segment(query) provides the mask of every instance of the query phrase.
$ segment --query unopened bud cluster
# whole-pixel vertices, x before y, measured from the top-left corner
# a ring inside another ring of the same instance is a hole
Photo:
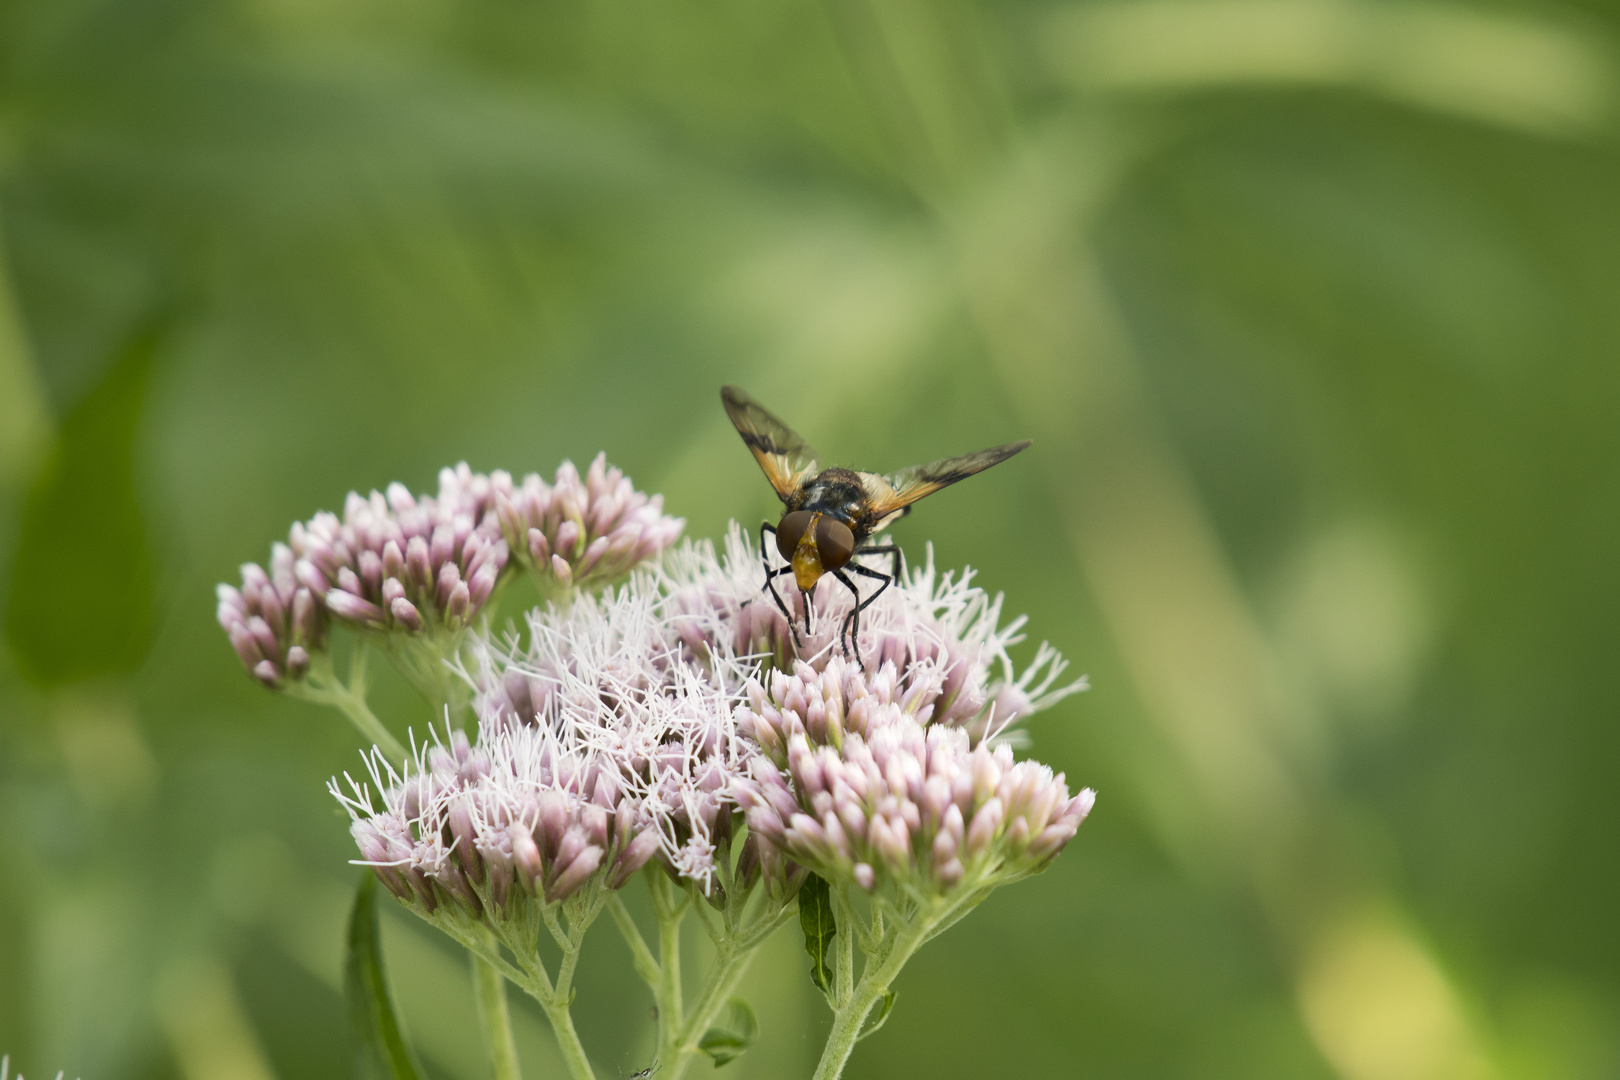
[[[441,626],[454,630],[467,625],[492,593],[509,557],[492,508],[493,485],[488,477],[473,473],[465,465],[441,471],[439,496],[414,497],[401,483],[390,484],[385,494],[374,491],[366,498],[352,491],[347,498],[342,519],[324,512],[290,530],[298,579],[322,596],[334,616],[357,627],[418,633]]]
[[[529,474],[515,487],[508,474],[496,473],[495,502],[502,530],[513,551],[534,572],[565,587],[616,580],[676,541],[685,522],[662,514],[662,495],[650,496],[638,491],[620,469],[607,467],[604,455],[596,456],[583,479],[572,462],[563,462],[550,486],[536,474]]]
[[[977,889],[1041,868],[1072,838],[1095,800],[1089,788],[1071,797],[1064,776],[1034,761],[1014,762],[1010,745],[973,744],[968,730],[928,721],[925,689],[936,679],[925,671],[909,690],[899,670],[888,661],[870,679],[854,665],[833,657],[821,671],[800,663],[792,673],[772,672],[766,685],[753,683],[738,727],[764,751],[734,790],[752,831],[781,856],[832,880],[851,880],[870,893],[886,880],[903,889],[945,893],[969,878]]]
[[[406,641],[442,631],[454,641],[480,614],[508,570],[515,545],[522,563],[560,584],[617,579],[676,540],[684,522],[661,514],[661,497],[647,497],[599,454],[584,478],[566,461],[549,487],[532,474],[516,487],[509,472],[475,473],[464,463],[440,471],[438,495],[414,496],[398,482],[364,497],[351,491],[341,517],[325,511],[291,527],[288,543],[274,545],[270,573],[253,563],[243,566],[241,589],[220,585],[218,618],[247,669],[269,687],[304,676],[313,653],[324,647],[329,618],[364,631],[401,635]]]
[[[243,565],[241,589],[222,584],[217,587],[217,618],[244,666],[255,678],[274,689],[286,678],[300,679],[308,672],[312,652],[324,648],[328,627],[325,607],[308,586],[299,583],[295,574],[295,555],[286,545],[273,545],[269,573],[255,563]]]

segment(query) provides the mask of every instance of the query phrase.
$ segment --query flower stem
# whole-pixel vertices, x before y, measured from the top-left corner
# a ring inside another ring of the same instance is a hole
[[[861,1034],[871,1010],[889,990],[892,983],[907,961],[940,925],[951,919],[969,900],[970,895],[962,895],[960,899],[949,901],[938,899],[922,909],[871,957],[852,993],[841,1001],[813,1080],[837,1080]],[[973,890],[962,890],[963,894],[971,894]]]
[[[685,897],[677,898],[673,888],[661,869],[655,866],[646,873],[659,927],[659,980],[654,989],[658,1013],[658,1037],[661,1074],[674,1075],[668,1072],[673,1067],[683,1029],[684,1010],[682,996],[680,942],[680,931],[687,905]]]
[[[660,1080],[679,1080],[698,1052],[698,1043],[727,1004],[755,954],[755,949],[726,949],[718,954],[705,986],[684,1024],[680,1024],[670,1044],[661,1048],[661,1067],[658,1073]]]
[[[371,711],[367,702],[367,684],[366,669],[369,651],[364,642],[357,642],[350,661],[348,682],[338,679],[329,659],[313,667],[305,684],[293,683],[288,688],[289,693],[310,702],[329,706],[341,712],[364,738],[381,750],[392,764],[401,765],[410,758],[407,750]]]
[[[473,954],[475,996],[486,1046],[491,1060],[494,1080],[521,1080],[521,1072],[512,1032],[504,976],[494,966],[477,954]]]
[[[568,1003],[542,1000],[541,1004],[551,1025],[560,1051],[574,1080],[594,1080],[594,1073],[573,1024]]]

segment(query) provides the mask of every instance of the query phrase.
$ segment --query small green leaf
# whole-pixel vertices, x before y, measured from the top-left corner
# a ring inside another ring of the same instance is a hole
[[[832,984],[831,943],[837,929],[829,887],[826,881],[811,873],[800,888],[798,895],[801,924],[805,937],[805,947],[813,962],[810,973],[813,983],[826,994],[830,994]]]
[[[897,991],[890,990],[883,997],[878,1005],[878,1011],[875,1019],[870,1018],[857,1037],[857,1041],[872,1035],[882,1027],[888,1018],[897,997]]]
[[[382,959],[375,895],[376,877],[368,871],[363,876],[350,919],[345,966],[345,996],[358,1051],[357,1075],[366,1080],[422,1080],[423,1072],[399,1024],[389,993]]]
[[[698,1042],[699,1049],[710,1056],[717,1068],[734,1060],[749,1048],[757,1035],[758,1025],[751,1007],[742,999],[733,997],[729,1002],[727,1018],[722,1026],[711,1027]]]

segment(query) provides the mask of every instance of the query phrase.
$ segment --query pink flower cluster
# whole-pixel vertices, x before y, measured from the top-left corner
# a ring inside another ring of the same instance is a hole
[[[461,732],[452,732],[449,743],[425,749],[403,780],[373,757],[373,779],[381,793],[382,808],[373,805],[369,790],[351,782],[348,796],[333,789],[355,818],[351,830],[363,859],[392,893],[430,914],[450,900],[474,917],[510,918],[528,898],[551,904],[570,897],[595,876],[617,889],[658,850],[658,837],[641,818],[638,799],[628,796],[612,765],[565,747],[544,727],[517,725],[490,734],[475,749]]]
[[[321,596],[334,616],[360,627],[418,633],[441,625],[454,630],[467,625],[493,591],[509,555],[493,512],[491,480],[461,464],[441,471],[439,496],[413,497],[401,483],[390,484],[385,495],[375,491],[365,498],[354,492],[348,494],[342,519],[326,511],[292,528],[290,539],[299,580]]]
[[[736,799],[746,810],[748,827],[780,855],[782,862],[767,861],[767,874],[796,862],[831,880],[851,880],[870,893],[886,878],[904,889],[947,892],[968,878],[977,889],[1044,866],[1071,839],[1095,801],[1090,788],[1071,797],[1063,776],[1034,761],[1014,762],[1010,745],[973,744],[966,730],[928,721],[924,679],[907,689],[895,665],[886,661],[871,679],[853,665],[833,657],[821,671],[800,663],[792,674],[771,672],[766,685],[753,683],[739,726],[764,752],[751,763],[751,775],[733,785]]]
[[[415,637],[442,629],[455,635],[469,626],[491,598],[507,570],[514,542],[521,562],[564,585],[616,579],[676,540],[684,522],[661,514],[661,497],[647,497],[599,454],[584,479],[566,462],[550,487],[531,474],[517,487],[508,472],[475,473],[464,463],[440,471],[438,495],[414,496],[398,482],[364,497],[351,491],[341,517],[325,511],[291,527],[288,545],[276,545],[270,574],[255,564],[244,565],[242,589],[220,586],[219,619],[248,670],[271,687],[306,671],[312,648],[322,646],[328,616],[356,628]],[[306,628],[295,642],[295,625]]]
[[[368,787],[350,782],[347,794],[332,790],[349,808],[363,861],[374,866],[390,890],[431,910],[447,895],[473,914],[492,908],[497,917],[513,916],[516,892],[546,904],[564,899],[593,880],[616,889],[651,858],[711,894],[717,848],[728,839],[735,809],[730,786],[755,749],[734,731],[738,694],[674,653],[654,576],[643,573],[619,589],[529,613],[527,641],[475,639],[470,650],[478,670],[464,673],[477,692],[478,738],[474,747],[458,733],[417,760],[402,780],[373,757],[371,783],[381,795],[380,807]]]
[[[431,910],[449,896],[470,912],[512,916],[517,896],[554,903],[595,882],[614,889],[652,858],[714,899],[717,860],[735,854],[741,888],[763,877],[773,896],[789,896],[807,870],[874,890],[884,881],[914,891],[988,887],[1041,867],[1068,842],[1092,804],[1090,790],[1071,797],[1063,777],[1036,762],[1015,762],[1000,735],[1008,723],[1084,685],[1049,689],[1062,661],[1046,649],[1023,678],[1014,679],[1005,651],[1020,626],[999,627],[999,605],[962,579],[936,578],[930,566],[891,588],[872,608],[872,629],[862,633],[865,667],[837,654],[833,642],[786,670],[769,666],[771,653],[749,649],[766,605],[743,594],[751,552],[724,563],[701,543],[674,550],[659,566],[634,573],[623,586],[529,612],[523,637],[473,634],[461,676],[473,687],[479,724],[476,746],[457,735],[419,758],[403,779],[373,759],[371,778],[382,800],[352,782],[346,796],[361,854],[397,895]],[[744,813],[750,830],[740,853],[727,848]]]
[[[650,496],[636,490],[620,469],[607,467],[604,454],[597,455],[582,479],[573,463],[565,461],[557,471],[554,484],[548,485],[536,474],[528,474],[515,488],[508,474],[494,473],[498,518],[511,549],[535,572],[564,586],[614,581],[676,541],[685,521],[662,514],[662,495]]]
[[[243,565],[241,590],[222,584],[217,587],[217,618],[246,669],[267,686],[276,687],[286,678],[300,679],[307,673],[311,660],[311,650],[323,649],[328,628],[325,608],[307,586],[299,584],[295,575],[295,554],[285,545],[275,544],[272,551],[269,573],[254,563]]]

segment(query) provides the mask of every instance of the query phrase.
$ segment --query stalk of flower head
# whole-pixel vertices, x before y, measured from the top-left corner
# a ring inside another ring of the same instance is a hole
[[[490,731],[517,723],[536,723],[609,763],[625,794],[639,804],[638,839],[650,861],[644,874],[659,928],[656,957],[618,897],[609,897],[610,910],[658,1004],[660,1076],[679,1076],[695,1055],[760,943],[792,914],[792,897],[779,891],[767,897],[759,888],[758,862],[735,834],[740,818],[729,790],[758,750],[737,736],[734,716],[752,659],[717,653],[701,664],[685,653],[660,575],[636,573],[623,589],[581,599],[565,610],[551,609],[530,613],[526,647],[514,639],[481,648],[476,707]],[[687,912],[694,912],[715,945],[715,960],[699,994],[688,1004],[681,999],[680,925]],[[624,876],[614,875],[609,886],[623,885]]]
[[[414,497],[399,483],[365,498],[351,492],[341,519],[327,512],[292,527],[288,544],[274,544],[269,573],[252,563],[243,567],[241,589],[220,585],[218,618],[247,670],[266,687],[340,710],[376,749],[368,758],[374,772],[419,788],[444,772],[441,748],[411,755],[373,714],[367,702],[367,646],[379,646],[435,709],[447,717],[470,696],[454,668],[467,631],[497,593],[510,559],[495,505],[510,506],[514,490],[509,474],[477,475],[464,464],[440,472],[439,495]],[[555,834],[532,833],[534,852],[518,841],[515,852],[484,835],[495,868],[470,862],[482,900],[451,867],[438,876],[387,867],[377,870],[385,885],[415,882],[417,899],[444,922],[450,909],[438,907],[445,889],[461,905],[505,901],[507,888],[543,896],[541,923],[563,943],[567,959],[555,982],[536,982],[534,970],[523,973],[551,1006],[547,1011],[576,1076],[590,1075],[566,1005],[579,939],[600,906],[601,884],[586,880],[603,857],[620,884],[648,854],[648,841],[637,847],[603,786],[593,809],[573,807]],[[559,511],[594,530],[575,560],[536,569],[564,584],[607,581],[673,541],[681,527],[598,456],[584,484],[569,464],[559,471]],[[448,926],[474,952],[492,1055],[511,1045],[501,978],[517,970],[499,956],[503,942],[485,926]],[[397,812],[385,822],[392,832],[355,835],[367,859],[398,852],[401,819],[421,829],[420,818],[400,819]],[[347,678],[337,676],[330,646],[333,623],[356,632]],[[556,797],[544,801],[544,827],[557,824]],[[600,818],[614,808],[613,833],[604,844]],[[465,737],[451,732],[451,755],[467,749]],[[490,813],[529,813],[537,806],[496,807]],[[460,827],[467,805],[448,810]],[[433,851],[413,853],[432,867]]]
[[[917,946],[979,902],[993,888],[1044,868],[1073,834],[1094,798],[1089,791],[1070,797],[1062,777],[1034,762],[1014,763],[1006,727],[1086,687],[1083,679],[1058,686],[1065,662],[1043,643],[1028,669],[1016,676],[1007,649],[1021,638],[1022,618],[1001,624],[1001,600],[971,585],[972,573],[940,576],[928,561],[888,589],[864,612],[856,657],[842,657],[836,638],[852,604],[843,591],[825,586],[810,598],[813,629],[793,637],[785,615],[760,595],[757,553],[734,525],[722,559],[704,544],[673,550],[661,564],[671,626],[686,655],[711,665],[721,683],[734,668],[725,658],[753,653],[767,662],[739,688],[749,701],[738,713],[738,731],[758,749],[731,792],[747,813],[749,845],[744,855],[769,896],[792,896],[807,882],[826,882],[842,936],[825,988],[838,1015],[821,1075],[837,1075],[872,1006],[884,998],[895,975]],[[854,979],[854,944],[859,940],[868,960],[858,987]],[[849,894],[853,884],[871,917],[862,922]],[[802,621],[804,600],[796,594],[788,602],[791,618]]]
[[[792,910],[789,896],[750,910],[754,880],[733,870],[731,787],[756,749],[736,735],[734,717],[744,676],[738,659],[724,676],[682,657],[654,574],[642,572],[618,590],[529,613],[526,641],[475,635],[465,679],[476,691],[477,743],[452,730],[398,772],[380,755],[370,757],[370,784],[350,780],[346,791],[332,790],[350,808],[361,859],[405,906],[451,935],[536,998],[549,1016],[575,1076],[590,1075],[567,1009],[583,936],[606,904],[631,935],[639,966],[660,997],[661,1060],[673,1066],[691,1057],[753,950]],[[721,955],[720,972],[688,1011],[679,1003],[678,921],[690,906],[700,910]],[[655,959],[614,894],[643,868],[661,918],[660,960]],[[541,962],[540,934],[548,934],[563,954],[555,972]]]
[[[737,729],[760,750],[731,790],[745,814],[767,888],[791,889],[801,875],[830,906],[832,956],[813,954],[813,973],[836,1015],[817,1078],[836,1078],[877,1006],[880,1024],[893,1002],[892,982],[911,954],[998,888],[1044,869],[1074,834],[1095,800],[1089,788],[1071,796],[1063,776],[1034,761],[1015,762],[1006,727],[1086,686],[1083,680],[1056,687],[1064,662],[1043,644],[1030,668],[1016,679],[1006,648],[1017,640],[1022,619],[1000,626],[1000,601],[971,586],[970,574],[936,576],[931,559],[881,595],[864,617],[856,657],[841,656],[835,638],[848,604],[835,591],[811,597],[814,630],[795,651],[784,615],[762,603],[749,603],[734,583],[752,552],[735,532],[721,574],[678,582],[671,595],[686,614],[681,640],[695,653],[743,644],[773,657],[773,665],[748,683]],[[865,958],[857,982],[856,946]]]

